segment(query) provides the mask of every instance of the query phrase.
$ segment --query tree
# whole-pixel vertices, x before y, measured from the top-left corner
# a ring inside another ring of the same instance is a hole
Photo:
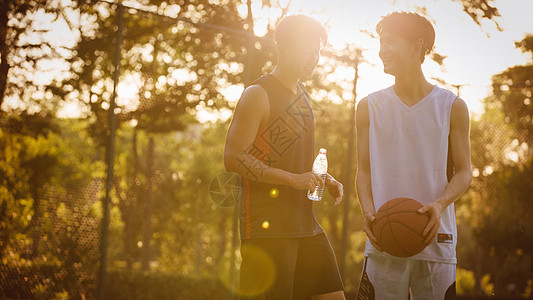
[[[490,6],[496,1],[492,0],[451,0],[457,2],[461,2],[463,6],[463,11],[469,15],[477,25],[481,26],[481,20],[486,19],[493,21],[497,26],[500,31],[501,29],[496,19],[501,16],[498,10],[495,6]]]
[[[215,4],[205,1],[186,1],[179,6],[152,0],[151,5],[163,13],[167,10],[179,8],[178,18],[155,16],[145,11],[129,11],[124,17],[124,31],[121,55],[121,80],[128,78],[137,78],[137,102],[118,105],[119,132],[126,122],[134,123],[132,155],[135,163],[126,168],[134,169],[121,175],[129,177],[118,178],[120,183],[115,184],[121,212],[133,214],[131,208],[136,207],[144,212],[143,220],[143,267],[148,270],[148,263],[152,256],[152,215],[154,204],[153,196],[156,187],[153,179],[158,158],[157,145],[158,136],[182,130],[195,122],[192,116],[200,109],[219,109],[227,105],[219,91],[226,85],[239,83],[242,79],[242,69],[246,40],[240,35],[228,35],[201,24],[208,23],[212,26],[223,26],[242,30],[243,22],[237,13],[235,1],[229,4]],[[81,4],[80,8],[96,20],[95,26],[85,31],[75,50],[77,55],[70,59],[73,77],[56,85],[55,92],[63,97],[74,91],[89,108],[91,124],[90,128],[91,134],[102,146],[106,146],[106,138],[109,134],[108,115],[113,87],[112,76],[114,69],[112,54],[117,43],[105,43],[116,36],[116,13],[106,4]],[[125,249],[131,248],[131,228],[130,216],[122,215],[126,226]],[[147,144],[137,143],[137,135],[142,132],[146,134]],[[144,162],[139,159],[138,146],[146,147]],[[132,200],[144,203],[133,205]]]
[[[79,123],[66,121],[62,122],[48,115],[22,115],[1,119],[8,122],[9,126],[4,123],[0,131],[0,146],[3,150],[0,156],[0,241],[1,245],[0,256],[3,262],[2,272],[6,279],[0,285],[2,295],[15,298],[52,298],[57,291],[68,290],[75,299],[75,293],[85,293],[95,281],[92,269],[96,263],[97,239],[94,239],[95,217],[92,213],[91,207],[94,194],[90,193],[97,168],[93,162],[94,154],[90,145],[79,131]],[[50,283],[47,287],[41,286],[42,282]]]
[[[530,207],[532,186],[531,181],[533,161],[532,154],[532,134],[533,130],[531,100],[532,91],[531,82],[533,75],[533,61],[526,65],[512,67],[501,73],[493,76],[493,95],[485,100],[486,112],[480,121],[476,122],[472,128],[473,146],[472,154],[474,170],[478,177],[471,191],[473,212],[470,220],[475,238],[481,247],[485,249],[482,254],[485,261],[490,261],[483,268],[483,272],[491,273],[491,281],[494,285],[494,294],[505,296],[512,296],[524,293],[533,275],[533,248],[530,242],[533,237],[533,212]],[[525,52],[532,51],[532,38],[529,34],[525,39],[515,44]]]
[[[511,124],[515,132],[515,138],[521,143],[526,143],[529,150],[529,155],[533,154],[533,81],[533,59],[529,64],[510,68],[503,72],[493,77],[493,90],[496,97],[491,98],[494,105],[500,106],[505,115],[505,122]],[[516,43],[516,46],[526,53],[533,55],[533,35],[528,35],[521,41]]]
[[[41,79],[33,75],[45,71],[40,63],[56,62],[55,69],[59,70],[57,62],[62,58],[69,55],[70,44],[49,38],[45,35],[50,31],[50,24],[59,20],[64,12],[60,1],[50,0],[5,0],[0,2],[0,111],[6,96],[15,96],[25,102],[26,106],[33,101],[31,94],[38,90],[43,91],[44,87],[40,83]],[[44,101],[36,105],[43,107],[47,106]],[[49,20],[43,22],[39,18]]]
[[[39,221],[41,213],[38,201],[43,194],[43,189],[49,178],[53,173],[54,165],[57,160],[57,156],[46,149],[39,149],[39,144],[57,129],[50,115],[43,114],[33,115],[23,113],[19,116],[3,116],[0,131],[0,145],[3,150],[0,156],[0,181],[1,185],[0,204],[0,214],[2,233],[0,240],[7,245],[11,239],[10,235],[20,230],[24,231],[34,223]],[[39,236],[34,234],[31,254],[35,256],[39,241]],[[23,220],[32,211],[33,221]],[[0,252],[0,258],[8,248],[1,247],[5,250]],[[10,226],[18,226],[17,230]]]

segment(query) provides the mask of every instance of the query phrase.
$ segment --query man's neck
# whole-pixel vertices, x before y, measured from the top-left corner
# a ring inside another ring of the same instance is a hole
[[[285,69],[279,65],[275,67],[275,68],[270,74],[276,78],[284,86],[295,94],[299,93],[298,92],[298,88],[297,86],[299,79],[299,78],[295,73]]]
[[[406,105],[411,106],[415,105],[419,102],[432,91],[433,85],[426,80],[421,68],[414,71],[401,75],[395,76],[395,80],[394,89],[397,95]]]

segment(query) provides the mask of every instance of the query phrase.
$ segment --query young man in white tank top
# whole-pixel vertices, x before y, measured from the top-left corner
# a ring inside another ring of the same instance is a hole
[[[454,203],[470,185],[471,175],[468,108],[463,100],[449,91],[431,84],[426,80],[421,68],[426,55],[432,50],[435,37],[433,26],[427,19],[415,13],[395,12],[384,17],[376,27],[380,40],[380,57],[384,65],[384,72],[395,76],[395,85],[371,94],[358,103],[357,116],[357,135],[358,167],[356,183],[360,204],[364,218],[364,230],[368,238],[365,250],[365,264],[363,277],[376,299],[455,299],[455,290],[457,233],[455,219]],[[424,205],[418,212],[429,215],[430,220],[424,231],[426,248],[420,253],[408,258],[398,258],[383,252],[372,231],[376,211],[387,201],[398,197],[406,197],[415,199]],[[447,179],[448,156],[455,172]],[[360,288],[361,299],[368,295]]]

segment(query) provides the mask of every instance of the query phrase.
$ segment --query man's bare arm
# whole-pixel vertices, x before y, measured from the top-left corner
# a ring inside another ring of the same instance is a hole
[[[472,177],[471,162],[471,156],[469,132],[469,115],[467,106],[463,99],[457,98],[454,102],[452,107],[450,125],[450,150],[452,154],[455,171],[442,195],[432,203],[430,203],[419,210],[422,213],[429,212],[430,217],[430,221],[424,232],[426,244],[431,243],[435,237],[440,223],[440,217],[443,211],[451,204],[461,197],[461,196],[471,184]]]
[[[323,180],[318,176],[311,172],[300,174],[296,174],[279,169],[270,167],[252,156],[249,151],[253,144],[258,133],[267,128],[270,110],[267,92],[260,86],[254,85],[247,88],[241,97],[235,109],[234,115],[227,134],[224,152],[224,163],[227,171],[236,173],[244,177],[255,181],[273,184],[281,184],[290,186],[297,189],[313,189]]]
[[[356,184],[357,192],[364,220],[364,230],[367,236],[376,249],[381,250],[372,231],[372,223],[375,219],[375,209],[373,201],[371,181],[371,175],[369,153],[369,124],[368,103],[368,99],[364,98],[359,103],[357,109],[356,127],[357,129],[357,140],[358,166],[356,178]]]
[[[333,176],[328,173],[326,175],[325,185],[327,188],[329,193],[335,198],[334,205],[335,206],[339,204],[342,200],[343,194],[344,193],[343,184],[336,180]]]
[[[450,147],[452,154],[455,172],[443,194],[437,201],[442,202],[444,206],[447,206],[459,199],[470,185],[472,180],[471,157],[469,130],[469,115],[467,106],[464,100],[458,97],[452,106],[450,132]]]

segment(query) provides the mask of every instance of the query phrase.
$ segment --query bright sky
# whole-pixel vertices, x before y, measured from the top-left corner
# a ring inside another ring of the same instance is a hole
[[[431,78],[437,77],[452,85],[461,85],[460,95],[467,103],[473,113],[478,114],[483,112],[481,101],[491,92],[491,76],[501,72],[509,67],[527,63],[528,56],[515,47],[515,42],[523,39],[527,33],[533,34],[533,23],[530,18],[533,13],[533,0],[496,0],[495,4],[502,16],[497,20],[504,31],[499,32],[493,22],[484,20],[480,28],[462,9],[460,1],[444,0],[333,0],[326,1],[316,0],[292,0],[289,14],[303,13],[312,16],[325,24],[328,29],[330,44],[335,48],[342,48],[346,44],[354,44],[366,50],[363,54],[367,63],[360,66],[357,100],[374,91],[391,85],[394,81],[393,77],[382,72],[382,64],[378,56],[379,41],[360,31],[361,29],[375,34],[375,26],[382,16],[396,10],[405,10],[412,11],[425,6],[427,14],[433,22],[436,32],[435,51],[446,57],[443,68],[431,60],[426,60],[423,66],[427,79],[435,83]],[[256,20],[255,32],[259,35],[264,34],[268,19],[274,23],[280,11],[261,9],[261,1],[255,1],[253,7]],[[288,0],[280,0],[283,6]],[[449,86],[450,89],[457,93],[454,87]]]

